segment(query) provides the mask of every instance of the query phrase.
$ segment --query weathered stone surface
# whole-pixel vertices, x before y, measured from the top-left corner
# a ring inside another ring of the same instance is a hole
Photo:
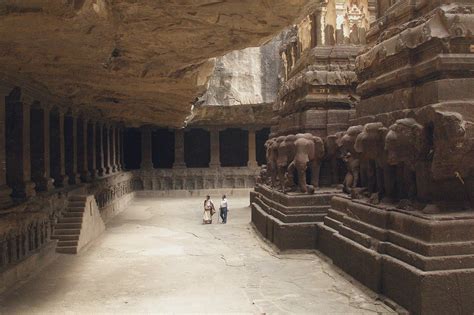
[[[108,118],[138,123],[152,123],[165,126],[180,126],[188,114],[193,100],[213,69],[213,65],[207,63],[208,58],[218,56],[235,49],[258,45],[291,23],[303,11],[308,0],[234,1],[211,0],[201,1],[130,1],[122,0],[111,2],[102,0],[58,1],[7,0],[0,3],[0,54],[1,72],[17,76],[21,81],[42,86],[54,95],[68,100],[68,104],[76,107],[97,109]]]

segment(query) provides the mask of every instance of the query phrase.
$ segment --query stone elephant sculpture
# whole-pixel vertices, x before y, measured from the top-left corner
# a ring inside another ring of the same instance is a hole
[[[343,155],[345,163],[346,163],[347,171],[343,184],[343,189],[345,193],[350,193],[352,189],[358,186],[360,182],[360,155],[354,148],[357,137],[363,130],[363,126],[358,125],[349,127],[348,129],[342,136],[338,142],[340,150]]]
[[[285,192],[288,187],[293,187],[294,183],[292,174],[288,173],[287,170],[289,165],[294,158],[295,150],[295,145],[296,135],[289,135],[287,136],[281,136],[276,139],[277,151],[277,175],[281,191]]]
[[[344,134],[344,132],[339,132],[333,135],[327,136],[324,142],[325,148],[325,159],[328,163],[330,168],[331,178],[331,184],[335,185],[340,183],[340,170],[339,163],[342,159],[342,154],[340,146],[340,141]]]
[[[387,158],[385,150],[385,139],[388,129],[380,122],[366,124],[361,132],[357,137],[354,146],[355,151],[359,153],[360,158],[367,161],[367,166],[368,190],[370,194],[370,198],[373,203],[379,203],[381,198],[383,197],[387,187],[392,186],[390,183],[390,172],[387,168]],[[394,189],[388,188],[392,191]]]
[[[389,130],[385,138],[385,150],[387,153],[387,163],[390,165],[399,165],[403,164],[404,185],[409,199],[414,200],[417,195],[417,177],[416,172],[422,162],[426,161],[429,155],[431,148],[427,134],[426,129],[413,118],[398,119],[394,124],[389,127]]]
[[[292,173],[296,169],[298,176],[298,185],[302,193],[308,193],[308,188],[306,174],[306,172],[309,165],[311,169],[311,186],[315,189],[319,187],[319,177],[321,162],[324,157],[325,150],[324,147],[324,143],[322,139],[309,133],[297,134],[295,143],[295,153],[293,161],[290,164],[288,168],[288,173]]]
[[[276,139],[277,138],[272,138],[266,141],[266,147],[267,169],[269,176],[271,180],[271,186],[276,188],[277,184],[277,165],[278,149],[278,145]]]

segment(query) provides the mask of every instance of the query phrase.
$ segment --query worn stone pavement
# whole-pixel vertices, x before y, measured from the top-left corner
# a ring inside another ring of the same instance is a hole
[[[84,252],[78,255],[62,255],[54,262],[18,288],[0,297],[0,314],[36,313],[224,313],[278,314],[291,313],[332,314],[356,314],[389,313],[394,312],[377,299],[375,295],[341,274],[330,264],[314,253],[295,253],[280,255],[259,239],[249,223],[250,213],[248,197],[229,198],[230,211],[227,225],[217,224],[215,215],[213,225],[201,225],[201,198],[184,198],[136,199],[131,206],[111,221],[105,233]]]

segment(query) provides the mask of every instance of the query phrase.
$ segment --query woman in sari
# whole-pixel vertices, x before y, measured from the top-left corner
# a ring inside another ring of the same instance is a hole
[[[209,196],[210,195],[206,196],[206,200],[204,202],[203,224],[212,224],[212,217],[215,212],[214,204],[213,203]]]

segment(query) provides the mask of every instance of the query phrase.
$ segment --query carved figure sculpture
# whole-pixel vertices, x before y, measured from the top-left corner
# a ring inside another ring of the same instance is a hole
[[[311,192],[319,186],[319,174],[321,162],[324,156],[324,144],[321,138],[312,135],[312,134],[307,133],[305,134],[297,134],[295,144],[295,155],[293,160],[288,167],[288,173],[292,173],[296,168],[298,175],[298,185],[302,193],[307,193],[309,189]],[[306,172],[309,165],[312,171],[311,186],[313,187],[308,187],[307,183]]]
[[[359,153],[362,158],[368,161],[368,170],[367,168],[369,182],[368,189],[371,196],[370,198],[373,203],[379,203],[385,192],[385,186],[384,177],[385,167],[387,164],[385,150],[385,137],[388,131],[388,130],[380,121],[375,123],[369,123],[365,125],[363,130],[357,137],[354,147],[355,151]]]
[[[429,153],[430,149],[427,136],[424,127],[412,118],[399,119],[392,125],[390,127],[385,139],[385,149],[387,153],[387,162],[391,165],[398,165],[402,163],[404,164],[404,170],[405,184],[409,199],[414,200],[417,194],[417,190],[416,171],[418,163],[426,159]]]

